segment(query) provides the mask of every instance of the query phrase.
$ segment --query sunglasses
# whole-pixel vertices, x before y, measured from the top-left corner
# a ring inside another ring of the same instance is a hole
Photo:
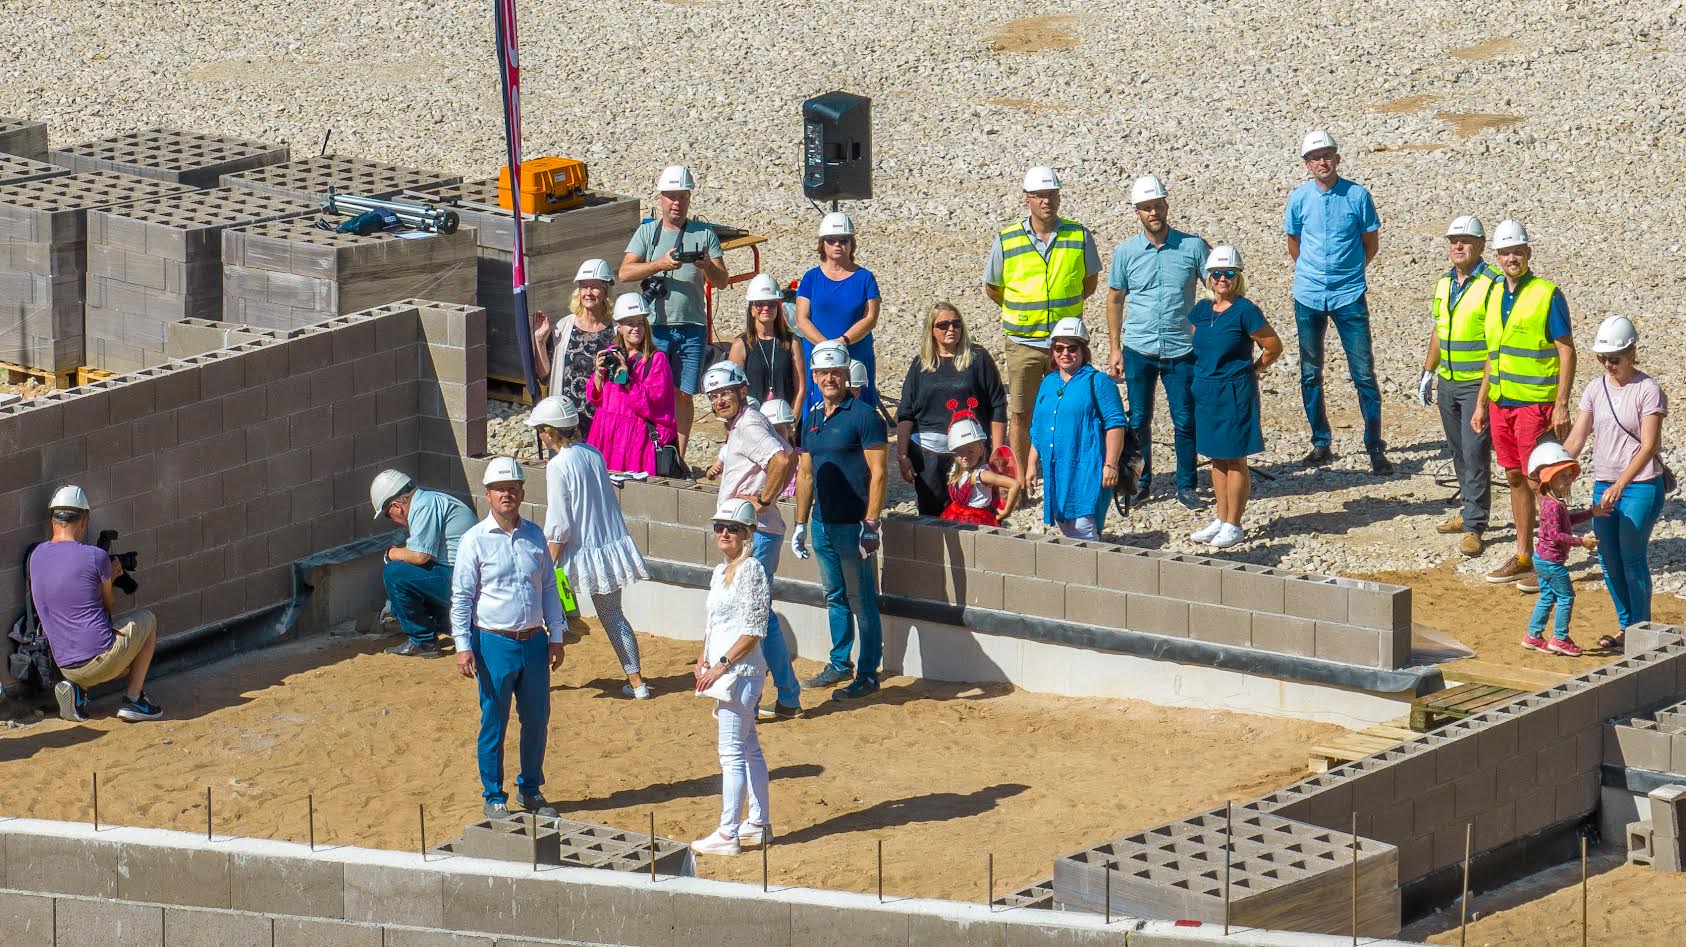
[[[1621,363],[1625,357],[1622,353],[1615,353],[1613,354],[1600,354],[1596,355],[1597,360],[1602,364],[1609,365]]]
[[[713,531],[717,534],[724,532],[733,532],[746,531],[748,527],[745,527],[740,524],[718,521],[713,523]]]
[[[1209,278],[1214,279],[1234,280],[1238,274],[1238,271],[1232,270],[1211,270],[1208,274]]]
[[[843,245],[852,241],[853,237],[841,236],[828,236],[823,238],[824,243],[832,245]]]
[[[952,330],[957,330],[962,324],[960,320],[956,319],[950,319],[933,323],[933,328],[938,331],[946,332]]]
[[[1055,353],[1076,353],[1080,354],[1082,350],[1082,344],[1056,343],[1051,346],[1051,351]]]

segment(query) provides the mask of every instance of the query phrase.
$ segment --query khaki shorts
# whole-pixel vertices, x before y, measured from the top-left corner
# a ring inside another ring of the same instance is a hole
[[[114,620],[115,638],[109,649],[75,668],[60,668],[65,678],[84,688],[95,686],[117,678],[127,671],[156,630],[156,618],[150,611],[142,609],[130,612]]]
[[[1008,412],[1014,414],[1027,414],[1032,412],[1041,381],[1049,371],[1050,364],[1048,350],[1035,348],[1009,340],[1005,347],[1005,367],[1004,382],[1008,390]]]

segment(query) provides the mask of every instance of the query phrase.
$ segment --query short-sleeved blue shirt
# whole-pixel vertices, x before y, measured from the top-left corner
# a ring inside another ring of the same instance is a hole
[[[1340,177],[1327,192],[1311,179],[1292,191],[1287,203],[1283,232],[1300,240],[1293,284],[1294,299],[1313,309],[1331,310],[1356,301],[1366,290],[1365,259],[1362,236],[1379,230],[1380,224],[1373,199],[1364,186]]]
[[[1194,305],[1196,289],[1210,249],[1205,239],[1168,228],[1163,244],[1156,246],[1140,232],[1114,249],[1109,275],[1109,287],[1127,295],[1123,326],[1122,345],[1141,354],[1169,358],[1180,357],[1189,351],[1188,313]]]
[[[875,275],[864,267],[858,268],[843,280],[833,280],[826,276],[820,267],[815,266],[805,273],[798,283],[797,296],[809,300],[809,317],[817,329],[829,339],[837,339],[864,316],[869,301],[881,298]],[[848,346],[852,358],[867,365],[869,384],[859,395],[870,404],[877,404],[876,378],[873,333],[869,334]],[[809,410],[822,399],[817,386],[810,382],[807,386],[804,405],[797,407],[803,411]],[[813,343],[799,336],[805,361],[811,364]]]
[[[408,520],[408,534],[404,544],[407,549],[429,555],[436,561],[449,566],[454,565],[461,537],[478,522],[473,510],[461,501],[447,494],[417,487],[412,497]]]
[[[822,405],[810,412],[801,446],[811,457],[815,509],[814,516],[821,522],[829,524],[859,523],[866,515],[870,473],[864,454],[865,449],[885,446],[887,439],[885,424],[872,407],[853,397],[845,397],[828,418]]]
[[[1192,346],[1195,357],[1195,375],[1197,380],[1225,381],[1250,377],[1255,343],[1251,335],[1268,325],[1259,308],[1247,298],[1238,298],[1222,312],[1217,312],[1211,300],[1203,300],[1196,304],[1189,318],[1193,327]]]
[[[1091,515],[1099,525],[1104,522],[1112,493],[1102,487],[1102,471],[1105,455],[1105,431],[1126,426],[1127,420],[1116,381],[1085,364],[1068,380],[1055,370],[1043,378],[1034,404],[1030,439],[1039,457],[1044,486],[1044,519],[1049,525]]]

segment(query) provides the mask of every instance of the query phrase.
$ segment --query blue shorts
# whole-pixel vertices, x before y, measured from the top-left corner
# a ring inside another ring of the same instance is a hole
[[[651,326],[651,336],[653,345],[666,356],[677,389],[689,395],[696,395],[700,388],[708,346],[705,326],[686,324]]]

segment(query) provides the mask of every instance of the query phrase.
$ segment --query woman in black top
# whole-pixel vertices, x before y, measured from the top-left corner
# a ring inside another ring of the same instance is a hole
[[[747,294],[748,306],[745,331],[732,343],[728,358],[743,368],[747,378],[750,396],[764,403],[773,400],[783,400],[791,404],[800,404],[805,392],[807,375],[801,349],[786,319],[784,299],[772,277],[761,273],[751,281]]]
[[[915,486],[919,514],[938,517],[948,502],[947,483],[952,460],[945,443],[954,411],[949,402],[965,407],[975,400],[974,414],[989,433],[991,451],[1006,441],[1006,401],[997,366],[984,347],[972,343],[959,311],[949,302],[936,302],[926,319],[921,354],[912,362],[905,377],[896,416],[898,461],[902,478]]]

